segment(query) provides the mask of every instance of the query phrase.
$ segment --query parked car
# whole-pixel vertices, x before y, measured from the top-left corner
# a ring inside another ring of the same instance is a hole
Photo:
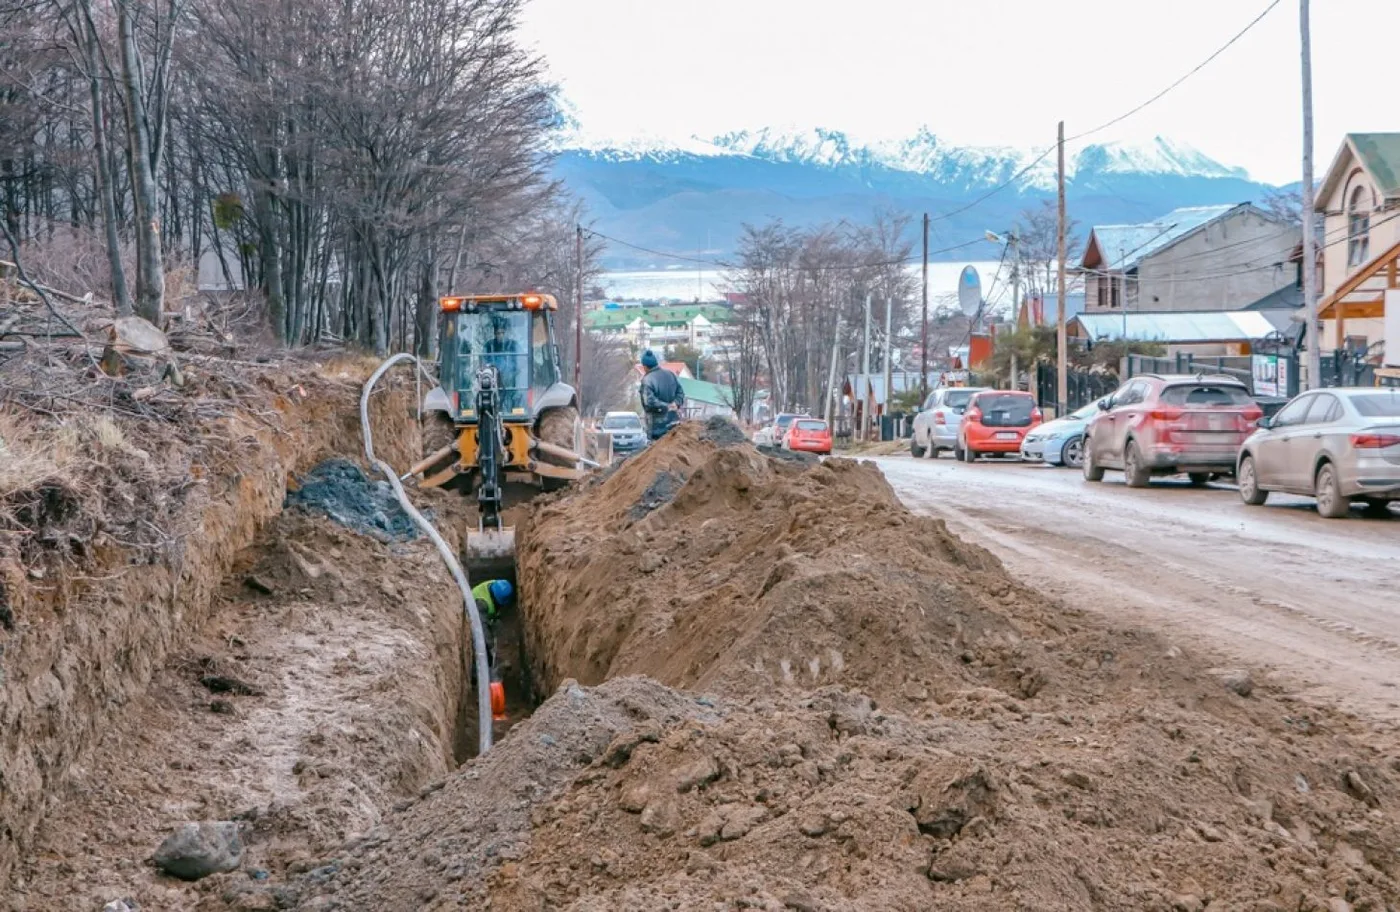
[[[1353,501],[1364,502],[1372,513],[1387,514],[1389,501],[1400,500],[1400,389],[1343,388],[1311,391],[1296,397],[1274,416],[1259,420],[1259,429],[1246,440],[1239,451],[1237,473],[1240,495],[1246,504],[1262,506],[1273,491],[1315,496],[1318,513],[1327,519],[1347,516]]]
[[[647,437],[644,424],[640,416],[633,412],[623,411],[606,412],[599,429],[611,436],[613,454],[621,456],[635,454],[647,446]]]
[[[1099,412],[1098,402],[1103,399],[1091,403],[1063,417],[1044,423],[1026,435],[1021,448],[1021,458],[1026,461],[1042,461],[1048,464],[1080,469],[1082,463],[1084,430],[1090,419]]]
[[[1099,405],[1100,411],[1085,428],[1082,470],[1087,481],[1101,481],[1106,469],[1122,469],[1129,487],[1145,487],[1152,476],[1187,474],[1193,484],[1204,485],[1213,477],[1234,474],[1239,447],[1254,429],[1263,412],[1240,381],[1224,376],[1153,374],[1133,378]]]
[[[829,455],[832,450],[832,434],[828,423],[821,419],[800,417],[792,422],[783,442],[783,449]]]
[[[942,450],[955,450],[958,442],[958,432],[962,417],[973,397],[986,388],[954,387],[944,387],[931,391],[914,419],[910,442],[911,454],[916,458],[921,458],[926,454],[935,459]]]
[[[975,393],[960,420],[958,441],[955,448],[955,458],[971,463],[983,454],[1019,454],[1024,438],[1030,430],[1041,423],[1042,415],[1030,393],[1019,391],[987,390]]]
[[[778,413],[773,423],[762,428],[755,432],[753,441],[756,445],[769,446],[780,446],[792,421],[800,416],[796,413]]]

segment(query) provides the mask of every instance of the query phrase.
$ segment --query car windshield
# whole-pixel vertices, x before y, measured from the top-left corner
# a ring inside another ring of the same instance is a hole
[[[1353,405],[1363,417],[1382,417],[1387,418],[1400,417],[1400,391],[1381,392],[1360,394],[1354,394],[1350,397]]]
[[[621,429],[632,430],[639,430],[643,427],[640,418],[632,414],[625,415],[610,415],[605,417],[602,426],[604,429],[613,430]]]
[[[1245,387],[1231,384],[1180,384],[1168,387],[1161,393],[1161,402],[1165,404],[1190,407],[1248,406],[1254,403]]]
[[[776,427],[781,430],[786,429],[792,422],[796,416],[791,414],[783,414],[778,416],[776,423]]]
[[[801,420],[796,423],[796,429],[807,431],[825,431],[827,426],[825,421],[819,420]]]
[[[1025,426],[1030,423],[1034,406],[1031,396],[1006,393],[1004,394],[984,394],[977,399],[977,405],[982,411],[982,424],[986,426],[1001,426],[1006,427]]]
[[[1094,415],[1099,409],[1098,401],[1090,403],[1071,413],[1068,418],[1079,420],[1086,420]]]
[[[965,409],[975,392],[971,390],[954,390],[946,394],[944,403],[947,407],[955,409]]]

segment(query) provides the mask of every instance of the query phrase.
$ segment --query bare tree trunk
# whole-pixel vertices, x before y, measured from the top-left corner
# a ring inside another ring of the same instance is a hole
[[[158,219],[158,188],[153,166],[153,150],[143,95],[141,73],[130,1],[116,3],[121,57],[122,86],[125,97],[128,143],[135,214],[135,234],[137,253],[136,314],[154,323],[159,323],[164,304],[164,276]]]
[[[94,141],[93,152],[95,161],[94,178],[96,192],[103,220],[113,303],[119,317],[132,316],[133,310],[122,261],[114,183],[107,143],[107,129],[99,70],[98,38],[92,18],[90,4],[85,0],[79,6],[79,19],[71,24],[72,32],[82,46],[87,73]]]

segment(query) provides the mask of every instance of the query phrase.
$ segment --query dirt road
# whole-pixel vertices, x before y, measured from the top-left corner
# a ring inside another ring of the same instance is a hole
[[[895,457],[875,460],[910,508],[944,517],[953,529],[995,551],[1015,574],[1076,605],[1165,631],[1227,655],[1261,672],[1279,674],[1301,688],[1300,695],[1328,700],[1359,713],[1393,722],[1400,718],[1400,516],[1323,521],[1305,499],[1275,496],[1265,508],[1246,508],[1227,484],[1196,491],[1183,481],[1158,480],[1147,490],[1128,490],[1117,472],[1098,485],[1085,483],[1078,472],[1038,466],[984,462],[973,465]]]

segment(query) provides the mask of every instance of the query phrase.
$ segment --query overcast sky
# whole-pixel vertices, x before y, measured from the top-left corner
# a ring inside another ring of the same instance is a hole
[[[530,0],[523,37],[547,58],[550,71],[590,135],[614,138],[712,136],[740,128],[823,126],[868,139],[906,137],[923,124],[952,143],[1043,148],[1054,140],[1057,119],[1064,118],[1069,136],[1102,123],[1145,101],[1200,63],[1260,13],[1267,0],[711,0]],[[1256,179],[1282,184],[1300,177],[1301,134],[1298,0],[1284,0],[1217,60],[1161,100],[1090,140],[1143,139],[1159,134],[1196,146],[1226,164],[1246,167]],[[1394,42],[1400,35],[1400,0],[1312,0],[1315,130],[1319,178],[1346,131],[1400,130],[1400,109],[1394,101],[1398,69]]]

